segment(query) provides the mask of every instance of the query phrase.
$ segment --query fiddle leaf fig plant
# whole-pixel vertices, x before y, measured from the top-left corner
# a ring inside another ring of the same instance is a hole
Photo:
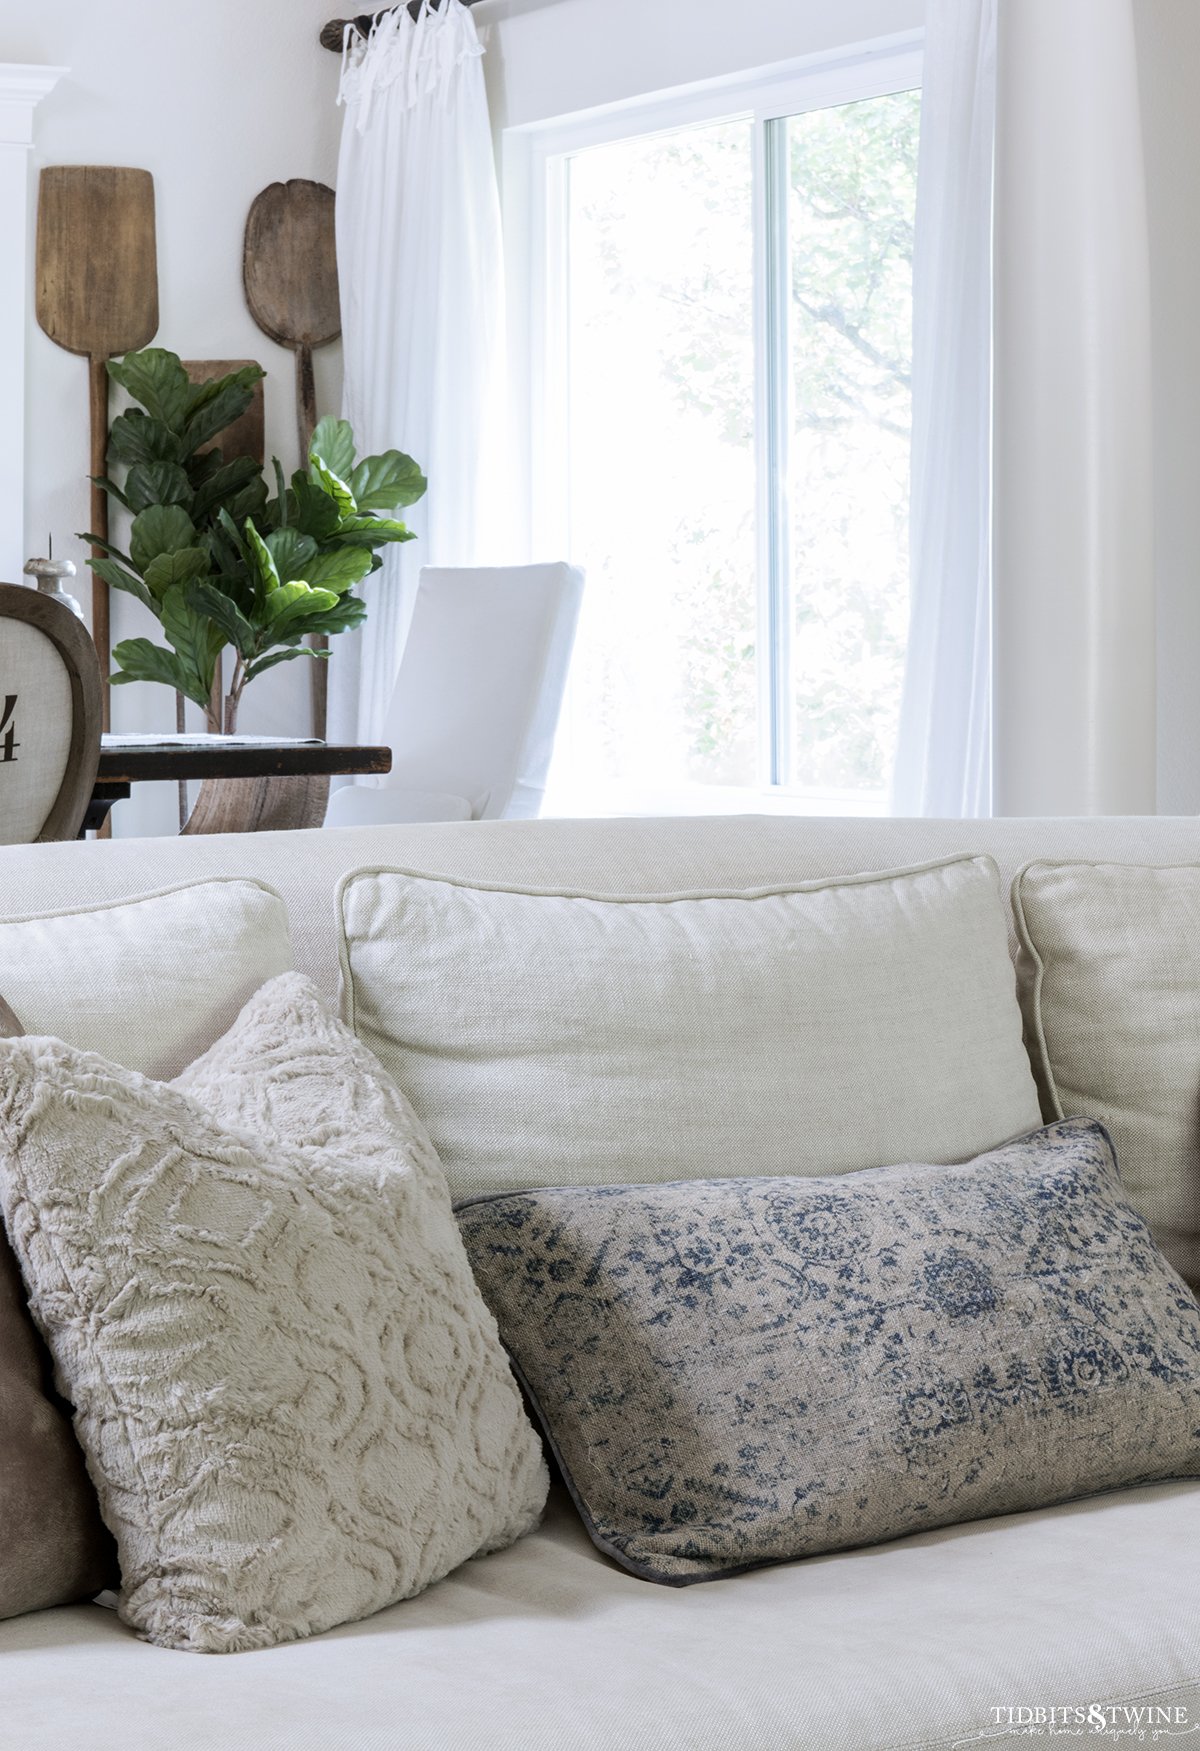
[[[254,365],[201,385],[192,384],[177,355],[152,347],[108,364],[109,373],[136,403],[113,422],[107,459],[125,470],[122,482],[106,477],[100,483],[130,514],[128,553],[91,535],[82,537],[103,550],[90,566],[105,582],[136,597],[160,623],[166,645],[138,636],[115,646],[112,685],[149,680],[167,685],[204,708],[210,730],[233,732],[244,687],[272,667],[302,657],[323,661],[328,654],[303,642],[313,635],[332,635],[361,624],[368,610],[353,590],[382,565],[381,548],[415,538],[395,513],[422,498],[427,482],[413,459],[395,450],[358,459],[352,427],[343,420],[323,418],[314,432],[305,466],[286,483],[278,460],[273,463],[276,491],[271,495],[261,466],[253,457],[227,457],[212,441],[246,410],[263,371]],[[218,660],[227,647],[235,652],[231,679],[219,715],[211,701]]]

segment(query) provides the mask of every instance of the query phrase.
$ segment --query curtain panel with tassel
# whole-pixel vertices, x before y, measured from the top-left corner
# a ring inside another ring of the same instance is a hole
[[[388,552],[384,568],[364,588],[370,615],[362,630],[339,639],[330,677],[330,737],[372,743],[382,738],[422,564],[470,565],[495,556],[486,514],[496,457],[504,341],[504,288],[500,209],[480,43],[471,12],[458,0],[447,0],[435,11],[425,4],[415,21],[405,6],[379,17],[365,41],[348,29],[340,91],[345,110],[338,180],[337,230],[345,363],[344,412],[364,453],[396,447],[414,456],[430,480],[428,496],[406,516],[419,540]]]

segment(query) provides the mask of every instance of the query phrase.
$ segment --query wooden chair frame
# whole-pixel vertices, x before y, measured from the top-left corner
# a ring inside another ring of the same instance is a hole
[[[67,762],[61,786],[37,838],[37,842],[72,840],[79,836],[95,785],[99,760],[104,682],[97,653],[84,624],[65,606],[32,588],[0,582],[0,619],[18,620],[33,626],[51,640],[67,668],[71,687],[72,723]]]

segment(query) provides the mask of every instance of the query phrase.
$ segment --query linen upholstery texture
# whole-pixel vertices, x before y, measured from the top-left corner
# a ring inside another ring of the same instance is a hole
[[[474,887],[390,870],[348,876],[340,890],[346,1018],[407,1095],[432,1137],[455,1196],[533,1186],[724,1177],[736,1161],[761,1174],[843,1172],[902,1159],[957,1160],[1037,1125],[1040,1113],[1026,1054],[994,865],[978,857],[898,873],[734,894],[679,894],[647,900]]]
[[[831,1179],[740,1179],[644,1187],[560,1188],[489,1197],[458,1210],[471,1263],[596,1544],[637,1575],[675,1585],[718,1578],[750,1566],[871,1543],[928,1528],[1200,1470],[1200,1309],[1124,1198],[1109,1138],[1094,1121],[1068,1120],[958,1167],[902,1166]]]
[[[961,1526],[669,1593],[630,1575],[596,1551],[563,1491],[554,1490],[543,1527],[507,1550],[462,1568],[417,1598],[312,1640],[222,1661],[175,1660],[132,1636],[112,1613],[87,1604],[0,1624],[5,1730],[19,1751],[165,1751],[559,1751],[964,1751],[967,1745],[1030,1747],[1029,1735],[997,1733],[991,1707],[1019,1700],[1186,1705],[1200,1719],[1200,1599],[1194,1555],[1200,1542],[1200,1485],[1179,1481]]]
[[[245,1002],[262,984],[293,967],[286,906],[272,888],[251,879],[218,877],[178,888],[0,921],[0,987],[31,1034],[59,1037],[81,1050],[98,1052],[117,1063],[161,1080],[174,1076],[230,1028]],[[76,886],[85,878],[91,892],[91,864],[76,868]],[[106,846],[93,853],[100,868]]]
[[[1163,865],[1200,862],[1200,817],[1149,817],[947,820],[854,817],[826,818],[752,815],[719,817],[374,825],[331,832],[239,834],[114,841],[80,850],[71,844],[6,847],[0,854],[0,920],[70,903],[85,885],[91,904],[133,899],[147,890],[222,877],[250,879],[278,890],[288,909],[296,968],[312,977],[325,998],[337,1003],[340,945],[329,923],[331,898],[342,876],[369,865],[401,867],[469,883],[650,896],[675,891],[737,891],[869,871],[886,871],[952,856],[987,854],[997,863],[1005,896],[1016,872],[1032,859],[1133,861]]]
[[[0,1618],[78,1600],[116,1583],[116,1551],[103,1523],[66,1407],[56,1400],[51,1383],[52,1364],[30,1318],[19,1268],[0,1224]],[[18,1036],[24,1031],[18,1017],[0,995],[0,1039]]]
[[[1124,864],[1033,864],[1021,871],[1014,882],[1013,905],[1019,936],[1018,974],[1029,1049],[1047,1118],[1082,1112],[1101,1120],[1113,1135],[1128,1197],[1148,1222],[1162,1250],[1194,1289],[1200,1287],[1200,948],[1200,867],[1160,868]]]
[[[420,1590],[477,1552],[506,1545],[536,1522],[547,1492],[544,1462],[488,1313],[472,1281],[435,1155],[404,1104],[301,977],[274,980],[173,1089],[46,1038],[0,1044],[0,1200],[32,1291],[31,1304],[76,1406],[76,1423],[121,1553],[123,1619],[160,1645],[213,1653],[267,1646],[365,1615]]]

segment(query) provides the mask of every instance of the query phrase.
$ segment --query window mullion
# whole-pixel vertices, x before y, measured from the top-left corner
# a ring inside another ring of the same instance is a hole
[[[787,120],[759,117],[756,125],[755,202],[757,342],[756,348],[758,457],[759,649],[760,746],[764,775],[770,785],[785,786],[791,781],[793,747],[791,665],[792,594],[790,552],[789,455],[791,424],[790,249],[788,231]]]

